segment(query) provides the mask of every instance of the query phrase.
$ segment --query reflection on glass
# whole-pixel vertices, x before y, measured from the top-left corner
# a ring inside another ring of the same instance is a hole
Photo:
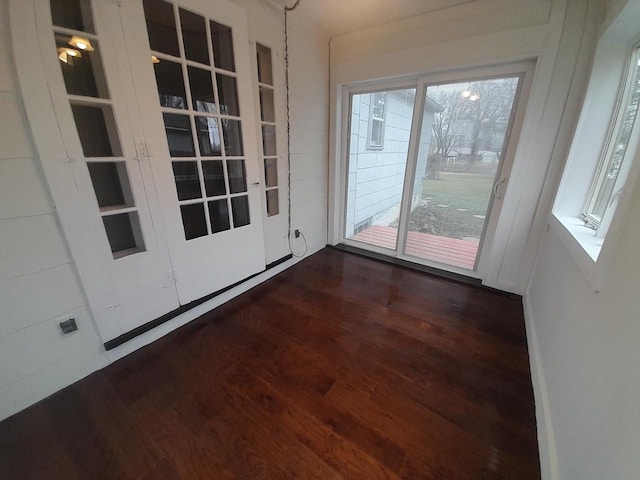
[[[144,9],[149,39],[151,50],[161,52],[178,57],[180,57],[173,5],[162,0],[143,0]]]
[[[221,160],[214,160],[212,161],[202,161],[202,166],[204,178],[206,194],[210,197],[213,196],[217,196],[226,194],[226,190],[223,163]]]
[[[217,113],[214,96],[211,72],[209,71],[194,67],[188,67],[189,82],[191,90],[191,94],[193,105],[193,109],[198,111],[210,113]]]
[[[267,125],[263,125],[262,128],[263,150],[263,154],[266,156],[276,156],[276,131],[275,126]]]
[[[232,197],[231,199],[232,209],[234,228],[236,228],[247,225],[250,223],[249,209],[248,196]]]
[[[232,32],[230,28],[210,20],[211,35],[215,66],[221,69],[231,71],[235,71],[235,67],[233,45]]]
[[[116,127],[115,119],[110,106],[95,107],[75,104],[71,106],[76,126],[77,131],[83,151],[84,157],[102,157],[121,156],[122,154]]]
[[[225,145],[225,153],[229,156],[243,156],[243,151],[241,125],[240,121],[235,120],[223,119],[223,133]]]
[[[130,187],[124,162],[89,162],[87,165],[99,208],[118,206],[133,206],[133,199],[130,191]]]
[[[261,120],[265,122],[275,122],[274,100],[273,91],[271,88],[263,87],[259,87],[260,102],[261,116]]]
[[[197,162],[172,162],[173,172],[179,200],[186,200],[200,198],[202,195],[200,186]]]
[[[190,119],[187,115],[163,113],[163,116],[170,154],[173,157],[191,157],[195,156]]]
[[[154,68],[161,106],[180,109],[186,109],[186,96],[181,64],[164,60],[154,64]]]
[[[86,32],[91,33],[95,33],[93,22],[90,2],[81,0],[50,0],[53,25]]]
[[[267,47],[260,44],[256,44],[257,57],[258,77],[259,82],[270,85],[273,85],[272,73],[272,69],[271,50]]]
[[[601,180],[594,199],[587,213],[600,222],[608,207],[612,205],[615,186],[625,158],[631,137],[631,133],[635,123],[640,103],[640,49],[636,50],[634,66],[632,70],[631,87],[626,97],[622,102],[621,109],[622,115],[617,128],[617,132],[610,145],[606,162],[602,167],[604,171],[599,174]]]
[[[246,181],[246,177],[245,164],[244,160],[228,160],[227,165],[229,184],[230,193],[239,193],[247,191]]]
[[[238,100],[236,86],[236,78],[227,75],[216,74],[216,77],[221,113],[234,116],[239,116]]]
[[[279,212],[278,189],[274,189],[266,191],[266,196],[267,216],[273,216],[278,214]]]
[[[230,228],[230,223],[229,216],[227,199],[221,199],[208,202],[208,206],[210,217],[212,232],[215,233],[231,229]]]
[[[60,61],[59,63],[62,71],[65,84],[68,93],[72,95],[77,95],[101,98],[109,98],[101,59],[98,50],[96,41],[92,41],[93,51],[82,51],[76,48],[72,47],[69,43],[72,38],[70,35],[55,33],[56,44]]]
[[[266,187],[268,188],[277,186],[278,182],[277,175],[277,158],[264,158],[265,179]]]
[[[186,58],[204,64],[209,64],[209,56],[207,43],[205,18],[182,8],[179,10],[180,14],[181,26],[185,52]]]
[[[203,203],[196,203],[198,204],[181,205],[180,207],[183,224],[185,235],[185,239],[188,240],[208,235],[208,233]]]
[[[200,149],[200,154],[203,156],[221,156],[221,144],[218,123],[218,119],[211,117],[195,117],[197,128],[197,132]]]

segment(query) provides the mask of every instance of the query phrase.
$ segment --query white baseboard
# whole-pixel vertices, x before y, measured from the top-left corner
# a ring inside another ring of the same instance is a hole
[[[534,318],[528,298],[527,292],[523,297],[523,302],[528,348],[531,373],[534,394],[537,430],[539,452],[542,480],[559,480],[558,462],[554,436],[551,419],[549,400],[536,332]]]

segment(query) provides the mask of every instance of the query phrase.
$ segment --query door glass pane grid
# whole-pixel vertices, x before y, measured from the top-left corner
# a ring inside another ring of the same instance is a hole
[[[262,155],[264,172],[265,186],[266,216],[270,217],[279,214],[278,161],[276,146],[276,126],[273,78],[272,71],[272,57],[270,48],[258,43],[256,45],[257,78],[260,112],[260,129],[262,136]]]
[[[110,97],[105,70],[99,48],[99,40],[95,30],[90,2],[79,0],[51,0],[51,9],[53,38],[78,138],[107,238],[114,259],[144,251],[145,247],[142,231],[122,147],[114,104]]]
[[[163,114],[186,240],[213,234],[248,224],[249,218],[243,207],[248,204],[241,125],[239,114],[236,74],[225,69],[222,74],[210,59],[219,58],[214,55],[211,29],[214,24],[197,14],[173,5],[173,20],[176,24],[178,56],[152,51],[157,60],[154,66]],[[199,50],[193,48],[192,42],[200,43]],[[205,33],[207,46],[203,46]],[[239,197],[247,197],[246,199],[233,200]],[[170,66],[162,67],[163,62]],[[229,56],[222,58],[227,61]]]

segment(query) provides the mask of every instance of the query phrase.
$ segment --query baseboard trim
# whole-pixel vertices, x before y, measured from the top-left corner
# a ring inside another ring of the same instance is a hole
[[[523,305],[530,366],[535,405],[538,445],[542,480],[559,480],[559,474],[557,454],[553,429],[547,388],[546,383],[535,326],[534,316],[526,292],[523,298]]]
[[[272,269],[293,258],[291,253],[267,265],[264,270],[256,273],[240,281],[193,301],[144,324],[136,328],[104,343],[105,350],[109,351],[179,316],[215,298],[254,278],[263,273]]]

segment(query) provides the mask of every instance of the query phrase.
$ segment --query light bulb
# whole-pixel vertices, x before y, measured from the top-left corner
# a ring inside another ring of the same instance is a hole
[[[94,51],[94,49],[90,41],[86,38],[73,35],[69,41],[68,44],[78,49],[89,52]]]
[[[463,91],[461,95],[463,98],[467,98],[471,96],[471,92],[468,90],[464,90],[466,91]]]
[[[67,64],[72,64],[72,58],[80,58],[81,56],[80,52],[77,50],[65,47],[60,47],[62,48],[58,48],[58,56],[59,60]]]
[[[479,95],[475,94],[474,94],[469,97],[469,99],[472,101],[476,101],[480,98]]]

